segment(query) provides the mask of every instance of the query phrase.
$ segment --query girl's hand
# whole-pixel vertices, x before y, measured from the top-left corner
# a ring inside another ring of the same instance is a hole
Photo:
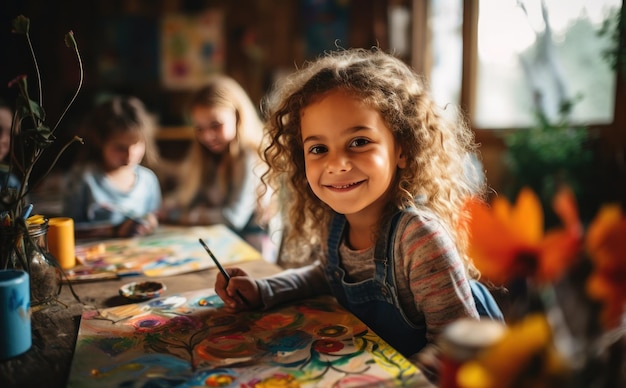
[[[158,220],[155,214],[150,213],[138,221],[129,219],[124,222],[117,227],[116,235],[119,237],[123,237],[142,236],[151,234],[155,231],[159,224]]]
[[[132,236],[137,224],[136,222],[130,219],[126,219],[124,222],[114,227],[113,232],[114,236],[112,237],[128,237]]]
[[[226,311],[233,312],[260,308],[262,304],[258,288],[256,282],[244,270],[237,268],[224,268],[231,278],[228,282],[221,273],[218,272],[215,284],[215,290],[217,294],[224,302]],[[248,303],[247,303],[240,297],[243,296]]]
[[[143,217],[143,221],[140,226],[138,226],[137,232],[141,235],[146,235],[154,233],[159,226],[159,222],[157,217],[155,213],[150,213]]]

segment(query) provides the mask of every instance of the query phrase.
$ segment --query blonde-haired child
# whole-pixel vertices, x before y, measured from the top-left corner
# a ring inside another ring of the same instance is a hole
[[[175,181],[173,192],[165,196],[164,205],[160,212],[162,222],[187,225],[211,225],[220,223],[228,226],[258,249],[262,251],[265,233],[258,223],[259,203],[257,199],[261,182],[258,169],[260,163],[259,152],[263,131],[258,112],[245,91],[234,79],[224,75],[216,75],[194,93],[188,105],[188,117],[194,128],[195,137],[187,158],[177,167],[178,177]]]

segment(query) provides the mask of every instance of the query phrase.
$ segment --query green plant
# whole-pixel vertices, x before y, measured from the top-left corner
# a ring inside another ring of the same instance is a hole
[[[611,67],[613,69],[620,71],[626,75],[626,10],[625,12],[622,6],[613,10],[609,17],[604,21],[602,26],[598,33],[601,36],[608,36],[612,42],[612,46],[609,48],[604,50],[602,54],[604,59]]]
[[[31,99],[28,88],[27,75],[19,75],[9,83],[9,87],[15,87],[19,89],[16,101],[11,130],[9,157],[9,173],[18,175],[21,184],[18,188],[4,187],[0,190],[0,208],[2,241],[9,234],[28,236],[24,211],[28,205],[26,201],[30,189],[36,186],[53,168],[62,154],[74,142],[82,143],[82,139],[75,136],[70,140],[54,155],[45,172],[36,182],[31,182],[31,175],[35,166],[50,149],[56,138],[54,134],[66,113],[76,98],[82,86],[83,80],[83,72],[82,61],[73,32],[69,31],[65,36],[65,44],[76,53],[80,74],[80,79],[76,92],[54,125],[50,128],[43,105],[43,91],[39,66],[33,48],[30,36],[30,19],[22,15],[13,20],[13,33],[24,35],[33,61],[37,79],[37,100]],[[28,270],[28,264],[25,257],[21,257],[20,252],[16,252],[19,263],[10,262],[12,256],[3,253],[0,257],[0,268],[19,266]]]
[[[542,203],[546,209],[551,208],[550,203],[559,187],[565,184],[571,188],[578,198],[584,198],[587,187],[594,155],[590,145],[591,136],[588,128],[581,126],[572,126],[568,118],[574,103],[568,102],[561,106],[559,119],[555,122],[551,122],[541,111],[535,113],[536,124],[531,128],[508,133],[503,139],[507,148],[505,154],[505,162],[512,178],[508,186],[507,195],[510,199],[514,198],[522,187],[530,187],[540,196]],[[556,220],[553,213],[546,214],[548,224]]]

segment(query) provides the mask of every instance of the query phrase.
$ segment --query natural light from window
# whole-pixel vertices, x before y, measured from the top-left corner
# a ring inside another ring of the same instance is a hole
[[[429,26],[431,30],[432,58],[432,66],[429,70],[429,78],[432,94],[435,101],[440,105],[448,108],[452,107],[457,108],[460,102],[460,94],[462,78],[463,44],[462,35],[463,15],[462,0],[431,0],[429,4]]]
[[[621,7],[622,0],[544,0],[543,13],[541,0],[518,1],[512,0],[480,0],[478,30],[478,63],[476,108],[471,118],[475,127],[496,129],[532,126],[535,113],[541,111],[554,120],[558,119],[560,103],[566,101],[575,102],[568,120],[582,124],[605,124],[613,121],[615,86],[615,73],[602,57],[602,51],[610,47],[609,37],[597,35],[603,20]]]

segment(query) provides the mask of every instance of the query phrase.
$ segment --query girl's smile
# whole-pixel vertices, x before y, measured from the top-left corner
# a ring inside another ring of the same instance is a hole
[[[350,190],[361,184],[366,181],[358,181],[360,182],[356,182],[342,185],[336,185],[338,184],[332,185],[327,185],[328,188],[332,190],[341,191],[345,191]]]
[[[353,215],[366,216],[370,219],[377,219],[387,201],[386,194],[395,177],[397,168],[404,168],[406,164],[401,148],[377,110],[368,106],[356,97],[342,90],[333,90],[317,101],[303,109],[301,115],[301,131],[303,142],[306,174],[310,187],[317,197],[339,213],[344,214],[349,218]]]

